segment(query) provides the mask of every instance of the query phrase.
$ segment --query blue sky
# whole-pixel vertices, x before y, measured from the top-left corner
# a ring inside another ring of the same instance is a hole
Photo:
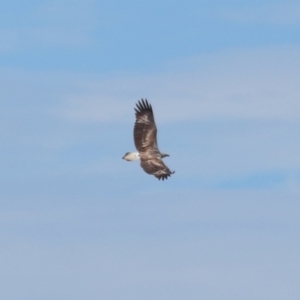
[[[143,299],[258,299],[299,299],[300,265],[299,212],[300,206],[300,84],[300,1],[91,1],[0,1],[0,95],[1,99],[0,198],[1,249],[0,256],[1,299],[17,300],[22,299],[106,299],[110,300]],[[128,163],[121,159],[125,152],[134,150],[132,135],[135,103],[142,97],[146,97],[154,107],[160,149],[172,155],[165,160],[170,169],[177,171],[169,180],[161,182],[143,172],[137,162]]]

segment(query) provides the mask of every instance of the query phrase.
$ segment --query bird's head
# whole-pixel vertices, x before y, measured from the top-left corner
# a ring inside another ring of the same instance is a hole
[[[121,158],[126,160],[128,161],[131,161],[140,159],[139,153],[137,152],[128,152]]]
[[[130,153],[128,152],[126,153],[125,154],[122,158],[122,159],[126,159],[126,156]]]

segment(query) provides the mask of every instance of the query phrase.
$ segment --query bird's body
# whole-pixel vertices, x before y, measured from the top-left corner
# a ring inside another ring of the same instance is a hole
[[[157,130],[154,118],[153,111],[151,106],[146,99],[142,99],[136,104],[135,113],[136,117],[136,121],[134,127],[134,140],[135,146],[138,152],[129,152],[124,155],[123,159],[130,161],[141,159],[141,166],[146,173],[153,175],[157,178],[162,180],[166,179],[173,174],[161,159],[165,157],[170,155],[161,153],[158,148],[156,136],[157,134]]]

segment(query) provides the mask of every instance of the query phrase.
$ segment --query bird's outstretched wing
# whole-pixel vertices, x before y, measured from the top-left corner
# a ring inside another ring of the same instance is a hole
[[[158,151],[157,141],[156,137],[157,133],[157,130],[151,105],[148,103],[147,99],[142,99],[136,104],[135,113],[136,117],[136,121],[134,127],[134,141],[136,149],[141,153],[146,152],[150,150],[149,152]]]
[[[175,171],[171,172],[170,170],[164,163],[161,159],[155,158],[157,159],[142,160],[141,158],[141,166],[146,173],[153,175],[160,180],[162,179],[162,180],[166,179],[176,172]]]
[[[157,143],[157,130],[154,118],[153,111],[151,106],[146,99],[141,99],[136,105],[135,111],[136,113],[136,121],[134,127],[134,142],[136,147],[139,152],[141,162],[141,166],[146,173],[153,175],[160,180],[164,180],[171,176],[175,172],[171,172],[169,168],[165,165],[161,158],[161,154],[158,148]]]

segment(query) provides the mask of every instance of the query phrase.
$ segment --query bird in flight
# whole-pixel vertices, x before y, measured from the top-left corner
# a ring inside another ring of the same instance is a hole
[[[149,174],[154,176],[160,180],[166,179],[176,172],[175,171],[171,172],[169,168],[168,168],[161,159],[170,155],[163,153],[159,151],[157,143],[157,130],[154,118],[152,107],[148,102],[147,99],[142,99],[136,104],[135,113],[136,119],[134,127],[134,140],[135,146],[138,152],[127,152],[122,158],[128,161],[131,161],[140,159],[140,164],[144,171]]]

